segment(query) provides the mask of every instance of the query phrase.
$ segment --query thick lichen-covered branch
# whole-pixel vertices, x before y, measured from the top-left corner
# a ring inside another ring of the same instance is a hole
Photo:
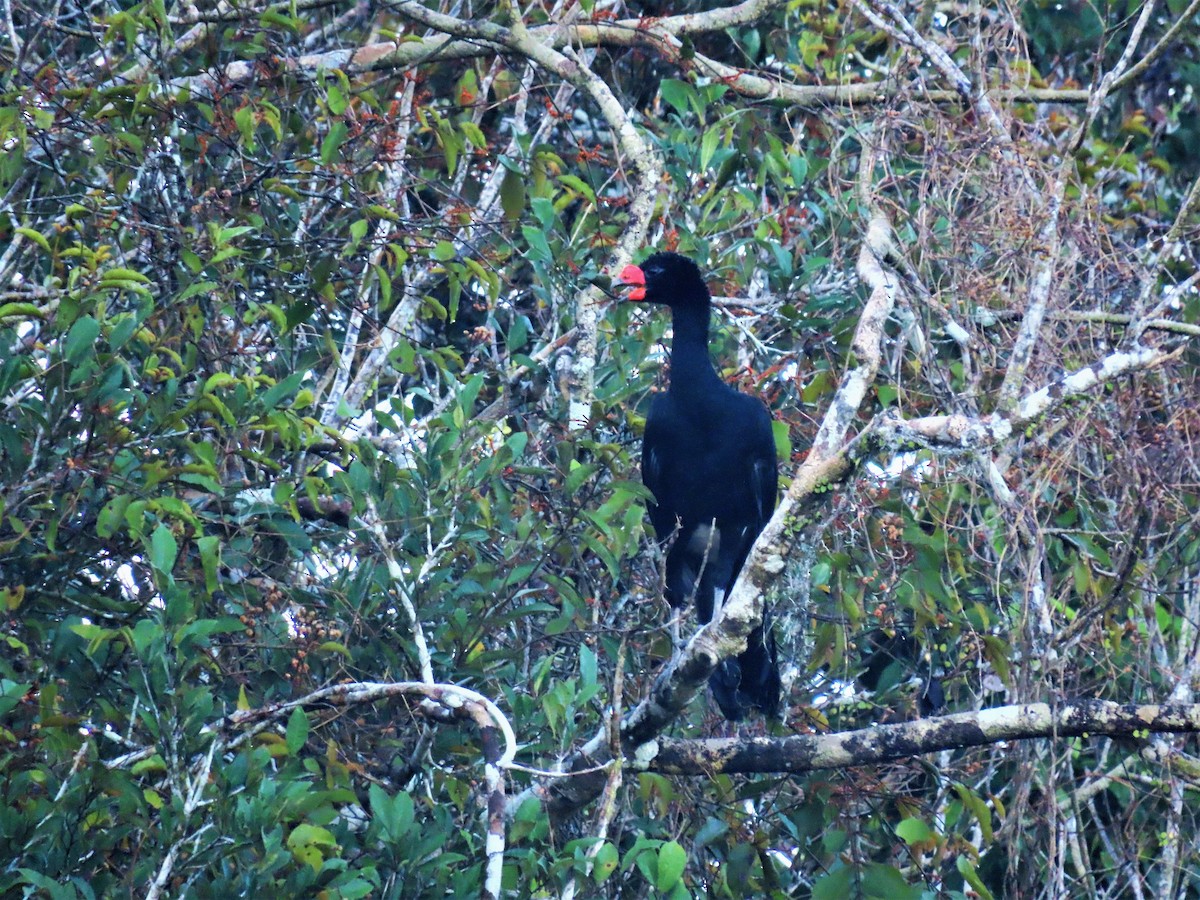
[[[800,773],[814,770],[873,764],[930,753],[988,745],[1002,741],[1061,738],[1103,734],[1129,736],[1148,733],[1200,733],[1200,704],[1124,705],[1098,700],[1081,700],[1056,706],[1040,703],[1001,707],[895,724],[880,725],[849,732],[777,738],[716,738],[700,740],[659,739],[656,754],[635,763],[637,767],[660,773],[702,775],[745,773]]]

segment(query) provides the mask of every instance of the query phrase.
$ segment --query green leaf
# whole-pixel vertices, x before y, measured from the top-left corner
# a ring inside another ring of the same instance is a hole
[[[206,380],[202,390],[202,394],[210,394],[218,388],[229,387],[238,384],[238,379],[234,376],[226,372],[217,372],[212,375]]]
[[[813,30],[802,30],[799,37],[799,49],[802,61],[807,68],[817,68],[819,54],[829,48],[818,32]]]
[[[457,133],[453,128],[451,124],[443,120],[436,126],[436,133],[442,148],[445,160],[447,174],[454,175],[457,170],[459,153],[462,148],[462,144]]]
[[[710,127],[705,130],[701,140],[701,151],[699,163],[699,168],[703,170],[707,169],[715,153],[721,138],[720,130],[715,127]]]
[[[883,864],[874,864],[866,866],[861,878],[862,892],[864,897],[880,900],[921,900],[924,894],[923,886],[908,884],[903,874],[895,866]]]
[[[244,627],[239,619],[231,617],[226,617],[219,619],[200,619],[190,623],[176,632],[173,637],[173,643],[187,652],[192,650],[196,645],[207,646],[209,642],[208,638],[216,634],[227,634],[241,631]]]
[[[456,403],[469,418],[473,412],[475,403],[484,384],[483,376],[475,375],[462,385],[456,398]]]
[[[596,883],[600,884],[607,880],[617,868],[619,863],[619,853],[616,847],[607,840],[599,849],[594,857],[593,870],[593,877]]]
[[[529,246],[529,258],[536,262],[550,262],[553,257],[545,233],[536,227],[525,225],[522,229],[522,233]]]
[[[411,796],[403,791],[391,796],[380,786],[372,784],[368,791],[372,813],[381,825],[386,839],[393,843],[400,842],[410,830],[414,820],[414,806]]]
[[[994,667],[997,675],[1005,685],[1011,685],[1011,669],[1010,664],[1011,650],[1007,642],[1001,637],[994,635],[984,635],[983,640],[984,656]]]
[[[681,845],[674,841],[668,841],[659,848],[657,869],[656,886],[661,893],[671,890],[680,880],[687,863],[687,854]]]
[[[72,886],[60,884],[56,879],[28,868],[20,868],[16,870],[21,876],[25,883],[46,892],[47,896],[54,900],[76,900],[78,894]]]
[[[364,877],[356,877],[346,881],[337,883],[336,894],[339,900],[359,900],[377,893],[378,884],[368,880]],[[364,875],[373,875],[373,869],[364,866]]]
[[[564,492],[569,496],[575,494],[585,481],[600,468],[597,463],[580,463],[572,461],[569,473],[564,483]]]
[[[149,296],[151,292],[149,288],[137,281],[102,277],[98,287],[105,290],[128,290],[145,296]]]
[[[353,655],[345,644],[334,641],[324,641],[314,648],[314,652],[331,653],[336,653],[341,655],[348,659],[352,659]]]
[[[236,419],[232,412],[227,405],[214,395],[209,395],[205,397],[204,405],[208,407],[222,418],[228,426],[233,427],[236,423]]]
[[[342,144],[348,135],[348,128],[344,122],[338,121],[332,125],[328,134],[322,142],[320,150],[320,157],[322,164],[328,166],[334,161]]]
[[[241,137],[248,150],[252,152],[257,148],[254,140],[255,116],[253,108],[249,106],[242,106],[234,112],[234,121]]]
[[[223,227],[218,230],[215,242],[219,245],[224,245],[236,238],[256,231],[255,227],[243,225],[233,226]]]
[[[348,102],[345,96],[337,85],[332,83],[327,85],[326,102],[330,112],[335,116],[339,116],[343,114],[347,108]]]
[[[790,461],[793,447],[791,442],[788,423],[777,419],[772,421],[772,429],[776,450],[777,458],[784,462]]]
[[[20,608],[25,598],[26,586],[24,584],[0,588],[0,611],[12,612]],[[7,639],[10,646],[25,646],[20,641],[10,636]]]
[[[969,858],[964,854],[960,854],[956,859],[956,867],[958,871],[974,891],[978,893],[983,900],[994,900],[994,896],[982,881]]]
[[[459,127],[469,143],[475,148],[481,150],[486,150],[488,146],[487,141],[482,131],[475,123],[468,120],[461,123]]]
[[[591,648],[583,644],[580,648],[580,669],[583,685],[588,686],[597,684],[597,655]]]
[[[681,116],[687,115],[689,106],[689,95],[695,93],[690,85],[685,82],[675,79],[663,79],[659,86],[660,96]]]
[[[100,332],[100,324],[90,316],[83,316],[76,320],[69,331],[65,342],[64,355],[66,361],[72,364],[77,364],[87,356],[95,352],[95,344]]]
[[[98,537],[107,540],[115,535],[124,522],[124,516],[132,498],[126,494],[120,494],[109,500],[101,510],[97,517],[96,532]]]
[[[453,243],[449,241],[443,240],[436,243],[431,253],[434,259],[445,262],[452,260],[456,257],[457,253],[456,249]]]
[[[0,325],[10,319],[33,318],[44,318],[48,313],[33,303],[12,302],[0,306]]]
[[[797,152],[789,155],[788,161],[793,183],[793,187],[800,187],[806,179],[808,171],[808,164],[807,157]]]
[[[308,739],[309,731],[309,722],[307,716],[300,707],[296,707],[289,716],[286,732],[286,737],[285,741],[289,754],[294,756],[302,749]]]
[[[324,850],[334,851],[337,846],[336,840],[331,832],[322,827],[308,824],[299,824],[290,834],[287,841],[287,846],[297,861],[319,871],[324,863]]]
[[[131,536],[138,539],[143,535],[146,524],[146,514],[148,503],[144,500],[135,500],[130,502],[124,513],[125,520]]]
[[[108,342],[111,349],[118,350],[125,346],[138,328],[138,322],[135,315],[122,313],[115,316],[110,320],[112,327],[108,335]]]
[[[52,253],[51,248],[47,240],[42,234],[35,230],[25,227],[18,227],[13,230],[19,234],[31,240],[48,253]]]
[[[559,216],[558,211],[553,203],[547,197],[536,197],[530,201],[530,206],[545,233],[550,234],[558,224]]]
[[[506,218],[510,221],[518,219],[524,210],[526,195],[525,181],[523,175],[511,169],[506,169],[500,188],[500,202]]]
[[[474,68],[467,66],[455,87],[455,99],[460,106],[468,106],[475,103],[478,99],[479,89],[479,82],[477,74]]]
[[[593,189],[583,179],[576,175],[570,174],[564,174],[559,176],[560,183],[581,194],[590,202],[595,203],[595,195]]]
[[[120,267],[112,267],[104,271],[101,275],[102,280],[130,281],[145,284],[150,282],[149,278],[141,273],[131,269]]]
[[[897,824],[895,828],[896,835],[910,845],[928,841],[934,838],[935,834],[924,821],[913,818],[908,818]]]
[[[852,887],[852,873],[849,868],[839,863],[834,866],[827,874],[814,881],[811,895],[814,900],[845,900],[845,898],[853,896]]]
[[[984,842],[989,844],[993,839],[992,814],[985,801],[977,794],[964,784],[958,783],[953,786],[963,804],[975,816],[979,823]]]
[[[271,410],[277,408],[285,398],[292,394],[297,390],[307,374],[303,372],[294,372],[289,376],[271,387],[260,396],[259,403],[264,410]]]
[[[89,655],[93,654],[104,644],[118,636],[119,632],[89,623],[68,625],[68,629],[89,643],[87,651]]]
[[[219,585],[218,574],[220,547],[220,538],[214,535],[208,535],[197,538],[196,543],[200,556],[205,579],[205,587],[210,595],[216,591]]]
[[[170,576],[174,568],[178,553],[178,549],[175,539],[167,525],[159,524],[151,536],[150,560],[152,567],[165,576]]]
[[[154,755],[146,759],[138,761],[131,766],[131,771],[135,776],[159,775],[167,771],[167,766],[165,761],[162,756],[158,754]]]

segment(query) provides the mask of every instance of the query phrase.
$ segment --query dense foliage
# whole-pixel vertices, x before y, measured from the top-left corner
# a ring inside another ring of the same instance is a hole
[[[601,298],[607,270],[635,245],[675,248],[703,264],[720,307],[712,349],[724,378],[770,403],[786,485],[863,355],[853,337],[872,287],[855,270],[870,222],[889,222],[896,301],[864,403],[848,411],[854,463],[802,497],[787,565],[769,587],[789,681],[783,722],[726,724],[700,693],[669,728],[679,738],[843,731],[910,719],[935,681],[949,712],[1076,698],[1189,705],[1200,678],[1200,502],[1196,106],[1200,74],[1197,4],[1093,6],[1031,2],[982,8],[765,1],[714,11],[564,0],[556,5],[303,2],[166,6],[158,0],[56,6],[9,0],[0,96],[0,894],[61,897],[167,892],[178,896],[469,896],[486,890],[486,735],[460,703],[402,690],[376,702],[296,701],[329,686],[393,681],[458,686],[493,700],[516,733],[519,765],[545,771],[641,701],[674,652],[636,458],[647,397],[666,382],[663,314]],[[1003,743],[827,772],[672,775],[629,767],[601,800],[552,819],[529,787],[556,781],[507,768],[502,887],[513,896],[1066,896],[1184,896],[1200,890],[1195,739],[1142,735]],[[874,428],[946,415],[1019,426],[993,441],[878,440]],[[1139,353],[1138,360],[1074,396],[1062,375]],[[1025,422],[1017,404],[1056,383],[1056,401]],[[952,85],[934,48],[992,98]],[[648,221],[633,210],[657,159]]]

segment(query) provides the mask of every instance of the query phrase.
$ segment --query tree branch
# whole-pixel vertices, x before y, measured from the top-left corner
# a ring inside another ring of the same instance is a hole
[[[529,37],[552,49],[608,47],[651,48],[678,64],[679,37],[757,21],[746,17],[751,11],[763,15],[754,4],[741,4],[743,16],[719,26],[703,27],[706,21],[722,21],[723,9],[683,16],[658,19],[627,19],[608,24],[544,25],[528,29]],[[354,49],[343,49],[278,59],[279,71],[297,77],[314,77],[321,71],[338,68],[351,76],[368,72],[406,69],[430,60],[461,60],[496,54],[504,46],[487,39],[450,39],[442,37],[373,43]],[[696,53],[690,62],[699,73],[720,81],[747,98],[775,100],[808,109],[883,103],[911,93],[911,88],[893,80],[853,84],[801,85],[738,68]],[[263,77],[260,64],[248,60],[229,63],[218,71],[173,79],[168,83],[173,90],[188,89],[193,93],[211,91],[222,85],[241,83]],[[1086,104],[1091,92],[1087,89],[1031,87],[988,91],[988,97],[1005,102]],[[928,90],[921,97],[935,103],[958,103],[962,96],[954,90]]]
[[[1041,327],[1047,312],[1055,268],[1058,260],[1061,239],[1058,224],[1066,183],[1065,177],[1054,178],[1038,245],[1034,250],[1035,260],[1028,302],[1010,356],[1004,379],[999,390],[998,406],[1001,410],[1013,408],[1024,385],[1027,369],[1040,335]]]
[[[1130,736],[1146,733],[1200,733],[1200,704],[1124,705],[1098,700],[1079,700],[1058,706],[1042,703],[1001,707],[895,724],[880,725],[849,732],[781,738],[714,738],[698,740],[659,739],[656,753],[634,764],[641,769],[667,774],[706,775],[744,773],[797,773],[880,763],[936,752],[982,746],[1010,740],[1051,739],[1101,734]]]

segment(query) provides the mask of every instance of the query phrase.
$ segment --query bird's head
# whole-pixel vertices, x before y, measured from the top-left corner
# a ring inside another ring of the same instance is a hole
[[[709,294],[700,271],[696,264],[684,256],[671,252],[659,252],[651,255],[640,266],[628,265],[620,272],[619,281],[624,285],[632,288],[626,296],[630,300],[662,304],[672,307],[694,306],[707,308],[710,301]]]

